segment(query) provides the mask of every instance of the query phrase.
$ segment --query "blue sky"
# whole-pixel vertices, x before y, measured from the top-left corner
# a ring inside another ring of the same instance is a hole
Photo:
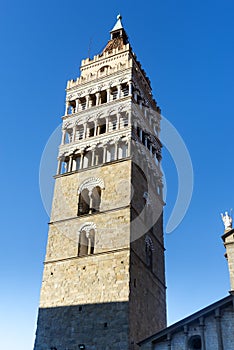
[[[90,49],[91,56],[101,51],[109,38],[109,31],[115,23],[116,15],[121,12],[124,24],[134,50],[151,80],[154,95],[161,107],[163,115],[172,122],[184,140],[189,151],[194,167],[194,188],[192,200],[185,218],[175,231],[165,236],[168,297],[168,318],[171,323],[227,295],[229,288],[229,277],[221,239],[223,228],[219,213],[234,206],[233,191],[233,132],[234,127],[233,114],[234,85],[233,81],[234,31],[233,26],[234,4],[232,0],[206,1],[169,0],[165,1],[97,1],[80,2],[72,0],[68,2],[55,0],[35,2],[27,0],[17,1],[3,0],[0,5],[1,63],[0,67],[1,125],[1,211],[2,215],[1,224],[1,283],[0,348],[7,350],[30,350],[33,345],[47,235],[47,223],[49,219],[42,204],[38,180],[40,160],[45,145],[50,135],[60,123],[63,114],[66,80],[78,77],[80,61],[87,56]],[[165,210],[165,224],[168,219],[175,202],[177,191],[177,175],[175,166],[169,153],[164,149],[163,167],[167,182],[167,196]]]

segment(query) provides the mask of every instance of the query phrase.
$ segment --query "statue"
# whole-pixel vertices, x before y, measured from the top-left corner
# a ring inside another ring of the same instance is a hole
[[[225,228],[225,230],[233,228],[232,227],[232,218],[228,213],[226,210],[225,215],[222,213],[221,214],[222,220],[224,224]]]

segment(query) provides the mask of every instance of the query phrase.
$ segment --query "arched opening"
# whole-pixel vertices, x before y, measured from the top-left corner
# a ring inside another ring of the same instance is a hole
[[[88,125],[88,137],[91,137],[96,136],[95,133],[95,127],[94,122],[89,122]]]
[[[118,129],[117,128],[117,117],[116,115],[112,115],[110,118],[110,127],[109,129],[110,131]]]
[[[60,174],[63,174],[68,172],[69,158],[70,157],[65,157],[62,162],[61,165],[61,169]]]
[[[98,147],[96,148],[95,157],[95,165],[99,165],[103,163],[103,149],[102,147]]]
[[[98,186],[94,188],[92,192],[92,213],[98,212],[100,211],[101,195],[101,188]]]
[[[128,83],[124,83],[121,85],[122,95],[123,96],[128,96],[129,92],[129,88],[127,84]]]
[[[76,171],[80,169],[81,167],[81,156],[79,155],[75,155],[73,159],[72,167],[72,171]]]
[[[198,335],[194,335],[196,336],[192,336],[189,340],[188,344],[189,346],[189,350],[197,350],[202,349],[201,337]]]
[[[80,98],[80,108],[81,110],[85,110],[86,108],[86,99],[87,98],[84,97]]]
[[[83,168],[86,168],[91,166],[92,157],[92,153],[93,152],[89,151],[85,153],[84,158],[83,164]]]
[[[105,118],[101,118],[100,120],[99,118],[98,125],[98,130],[97,134],[99,135],[105,133],[106,131],[106,120]]]
[[[88,189],[85,189],[80,193],[79,197],[78,210],[78,216],[85,215],[85,214],[89,214],[90,208],[90,200],[89,193]]]
[[[71,129],[67,129],[66,132],[64,143],[65,144],[71,143],[72,141],[73,130]]]
[[[84,138],[84,130],[83,126],[78,126],[76,132],[76,141],[80,140]]]
[[[119,146],[118,158],[121,159],[127,157],[128,153],[128,146],[126,142],[121,142]]]
[[[80,232],[79,240],[78,251],[78,256],[84,256],[88,254],[88,239],[86,235],[86,231],[84,230]]]
[[[112,97],[111,100],[113,100],[117,99],[118,94],[118,90],[116,86],[111,88],[111,92],[110,93]]]
[[[107,153],[106,162],[110,162],[115,160],[115,145],[109,145],[109,147],[107,149]]]
[[[107,101],[107,92],[108,91],[104,90],[103,91],[102,90],[100,94],[101,98],[101,104],[108,102]]]

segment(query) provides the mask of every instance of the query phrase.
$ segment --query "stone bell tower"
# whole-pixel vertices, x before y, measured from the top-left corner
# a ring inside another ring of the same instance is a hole
[[[234,295],[234,228],[232,228],[232,217],[227,213],[229,212],[225,212],[225,214],[220,214],[222,215],[222,219],[225,227],[224,233],[222,237],[226,251],[225,256],[227,260],[228,264],[229,271],[230,277],[230,287],[231,285],[230,293]]]
[[[58,156],[58,167],[56,176],[52,209],[49,227],[48,240],[41,291],[36,337],[34,350],[72,350],[81,349],[94,350],[137,349],[138,342],[166,326],[165,278],[164,265],[164,249],[162,219],[163,201],[162,197],[161,144],[159,139],[160,127],[160,110],[152,96],[150,82],[130,46],[119,15],[117,21],[110,33],[111,37],[101,54],[81,61],[80,77],[67,83],[65,116],[63,116],[62,139]]]

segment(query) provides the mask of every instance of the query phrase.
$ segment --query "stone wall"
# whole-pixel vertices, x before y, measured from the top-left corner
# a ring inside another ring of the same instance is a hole
[[[113,350],[128,349],[128,304],[124,302],[113,303],[89,304],[74,306],[68,306],[49,308],[43,308],[39,309],[38,325],[34,350],[49,350],[53,349],[62,350],[78,350],[80,344],[84,344],[86,350]]]
[[[154,349],[155,350],[191,350],[196,348],[190,345],[191,338],[195,336],[199,336],[201,340],[201,347],[197,347],[197,349],[208,350],[234,350],[234,313],[233,306],[229,305],[221,309],[219,313],[215,311],[211,314],[202,316],[202,317],[186,324],[186,322],[173,331],[168,330],[168,333],[164,332],[163,336],[157,340],[150,340],[139,348],[145,350]],[[204,338],[204,346],[202,346],[203,340]],[[157,339],[157,334],[154,335]]]

